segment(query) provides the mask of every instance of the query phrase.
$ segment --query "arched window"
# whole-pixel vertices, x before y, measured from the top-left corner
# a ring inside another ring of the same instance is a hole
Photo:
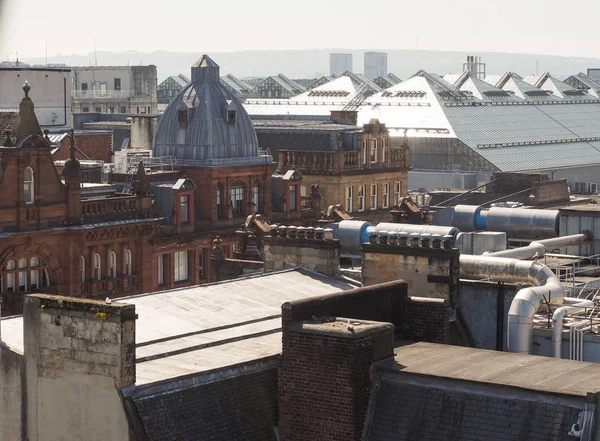
[[[79,261],[80,259],[80,269],[81,279],[81,283],[85,283],[86,281],[85,261],[85,260],[84,256],[80,256]]]
[[[24,176],[23,180],[24,190],[24,202],[27,204],[34,204],[34,177],[33,170],[29,167],[24,168]]]
[[[25,270],[27,267],[27,259],[21,258],[20,260],[19,258],[18,266],[20,270],[24,270],[18,272],[18,283],[19,291],[23,291],[23,292],[27,291],[27,271]]]
[[[13,272],[8,272],[6,278],[7,282],[6,288],[8,293],[9,292],[14,292],[15,290],[15,273]],[[9,271],[14,271],[16,267],[15,265],[15,261],[11,260],[7,262],[6,266],[6,270]]]
[[[222,184],[217,184],[216,204],[217,214],[217,218],[219,219],[223,218],[223,188]]]
[[[237,182],[232,185],[231,190],[231,200],[233,215],[235,217],[239,217],[244,216],[245,211],[244,208],[244,194],[245,188],[244,184],[240,182]]]
[[[31,291],[39,289],[40,285],[39,258],[37,257],[32,257],[30,260],[30,279]]]
[[[124,251],[124,269],[123,273],[128,276],[132,275],[131,252],[127,247]]]
[[[260,203],[259,197],[260,189],[258,180],[257,182],[256,180],[252,188],[252,201],[254,204],[256,213],[260,213],[259,201]]]
[[[101,280],[101,259],[99,254],[95,253],[93,256],[94,280]]]
[[[116,278],[116,253],[112,250],[108,252],[108,275],[113,278]]]

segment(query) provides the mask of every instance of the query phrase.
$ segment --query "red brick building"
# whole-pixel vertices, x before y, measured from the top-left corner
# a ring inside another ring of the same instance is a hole
[[[0,113],[0,126],[9,129],[0,151],[0,289],[4,315],[20,312],[24,293],[39,291],[71,296],[98,297],[143,293],[198,284],[216,279],[211,266],[210,254],[213,242],[217,236],[221,238],[225,256],[232,257],[233,247],[239,240],[235,233],[248,217],[260,211],[271,221],[299,221],[316,216],[313,209],[302,210],[299,204],[285,204],[280,212],[272,213],[271,179],[274,166],[271,156],[260,152],[253,127],[241,104],[218,81],[219,67],[206,56],[192,68],[193,82],[168,108],[158,128],[154,155],[172,156],[175,166],[171,171],[155,173],[140,162],[136,173],[125,178],[130,181],[129,193],[119,193],[112,184],[82,184],[82,168],[79,159],[86,156],[86,136],[71,132],[60,144],[60,156],[68,150],[68,157],[57,170],[48,137],[43,135],[36,118],[28,84],[23,87],[25,94],[16,120],[14,112]],[[299,193],[295,181],[284,187],[283,199],[296,198]]]

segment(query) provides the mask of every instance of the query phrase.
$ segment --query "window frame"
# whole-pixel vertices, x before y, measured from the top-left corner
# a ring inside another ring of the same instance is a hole
[[[81,254],[79,259],[80,263],[80,273],[81,283],[85,283],[86,281],[86,274],[85,261],[85,257],[82,255]]]
[[[239,217],[244,217],[246,212],[244,205],[245,205],[245,195],[246,187],[242,181],[236,181],[231,185],[230,190],[230,199],[232,207],[232,214],[234,218]],[[237,197],[241,196],[241,198]]]
[[[179,195],[180,222],[180,224],[190,224],[190,196],[186,194],[184,195]]]
[[[389,199],[390,183],[388,182],[386,183],[384,183],[383,194],[383,208],[389,208]]]
[[[129,248],[125,248],[123,254],[123,274],[127,276],[131,276],[132,274],[132,254],[130,249]]]
[[[346,192],[347,212],[353,212],[353,186],[350,186],[346,187]]]
[[[189,254],[187,250],[183,251],[177,251],[173,253],[174,283],[184,282],[189,280]]]
[[[35,198],[35,191],[34,187],[35,183],[35,178],[33,170],[31,167],[28,166],[24,168],[23,175],[23,193],[24,191],[23,198],[25,204],[30,205],[34,204]],[[28,171],[30,175],[30,179],[28,179],[27,175]]]
[[[370,204],[371,202],[370,210],[375,210],[377,209],[378,197],[378,184],[371,184]]]
[[[378,161],[378,153],[377,151],[378,147],[377,143],[377,139],[371,139],[370,158],[370,163],[375,165]]]
[[[102,280],[102,276],[101,259],[100,255],[98,253],[94,253],[93,256],[93,272],[94,280],[98,281]]]
[[[359,186],[358,203],[358,211],[361,212],[365,211],[365,200],[366,194],[365,196],[366,190],[366,185],[363,184]]]

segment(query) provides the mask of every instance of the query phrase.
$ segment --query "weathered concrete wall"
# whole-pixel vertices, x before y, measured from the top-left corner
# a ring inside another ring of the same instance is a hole
[[[363,257],[362,278],[364,286],[372,285],[401,279],[407,281],[409,294],[414,297],[440,298],[454,304],[456,300],[456,291],[458,286],[459,262],[459,255],[458,250],[451,250],[415,247],[402,247],[395,245],[363,244]]]
[[[137,149],[152,150],[152,146],[157,124],[157,116],[144,116],[138,115],[136,116],[132,116],[131,131],[131,148]]]
[[[497,331],[501,332],[504,349],[506,345],[506,322],[510,305],[520,286],[512,284],[506,284],[502,287],[504,299],[500,304],[502,308],[502,321],[500,331],[498,331],[498,305],[499,285],[494,282],[461,280],[458,301],[458,308],[470,333],[474,340],[477,348],[493,350],[497,350]]]
[[[27,388],[27,433],[29,441],[129,440],[129,429],[118,390],[135,382],[135,306],[115,303],[108,305],[103,302],[39,295],[26,296],[24,311],[25,347],[25,364]]]
[[[10,349],[0,341],[0,440],[22,441],[22,413],[23,393],[22,389],[23,369],[23,356]]]
[[[333,239],[304,239],[294,238],[265,236],[263,243],[264,267],[264,272],[276,271],[300,266],[330,276],[334,276],[339,273],[340,245],[339,240]]]

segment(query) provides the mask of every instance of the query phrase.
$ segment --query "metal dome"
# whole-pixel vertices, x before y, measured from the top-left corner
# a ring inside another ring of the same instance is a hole
[[[179,162],[210,166],[243,164],[263,162],[272,162],[272,157],[260,156],[257,137],[251,120],[243,106],[232,93],[227,90],[219,81],[219,66],[205,54],[191,69],[192,80],[169,105],[165,111],[158,125],[153,148],[153,157],[172,156]]]

